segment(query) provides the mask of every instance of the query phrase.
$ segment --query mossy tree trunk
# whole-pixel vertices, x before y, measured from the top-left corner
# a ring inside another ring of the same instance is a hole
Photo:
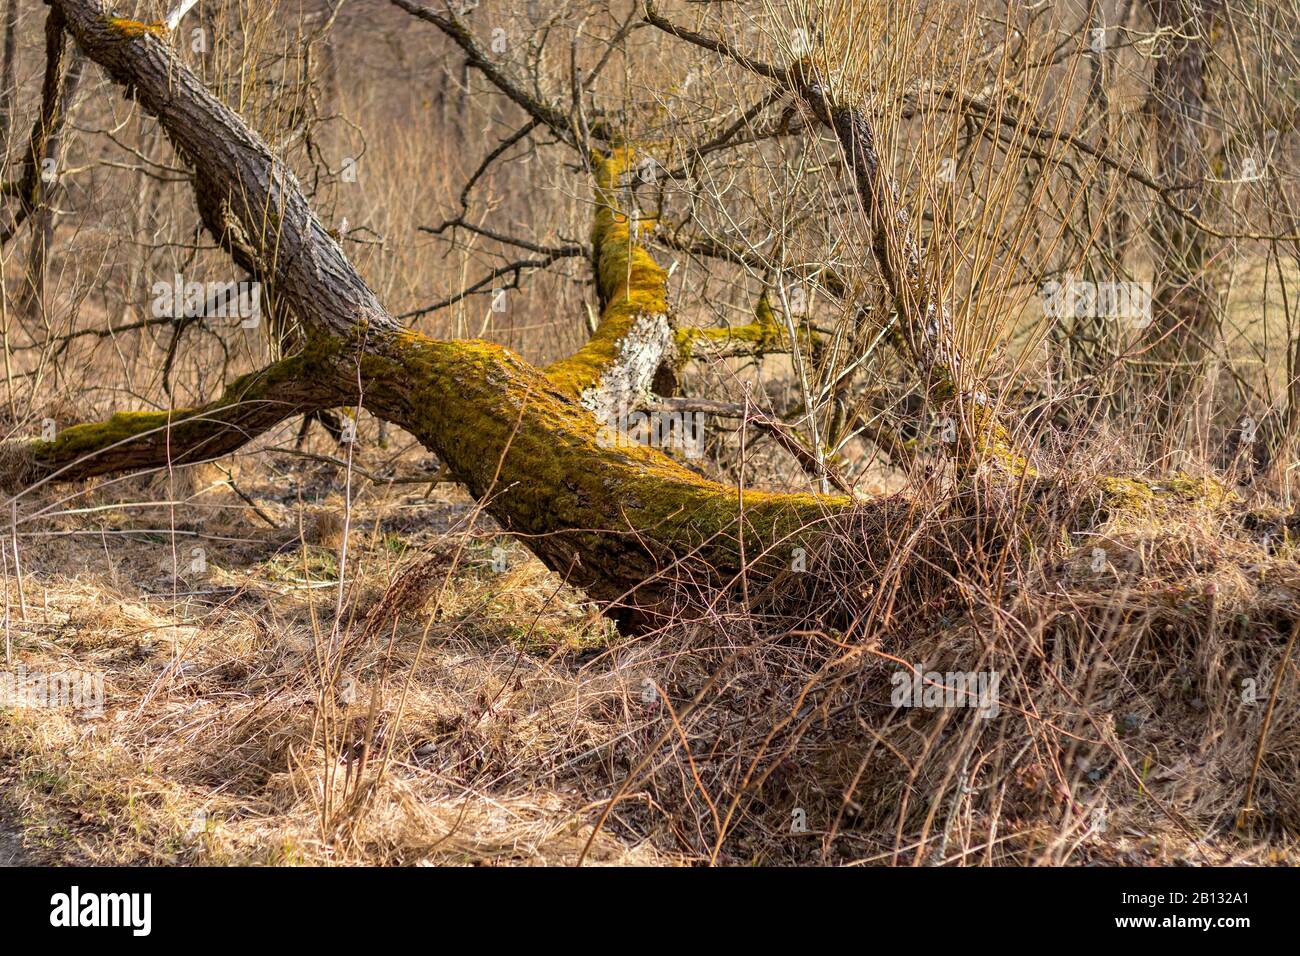
[[[215,98],[169,50],[156,27],[113,18],[99,0],[51,0],[85,53],[154,115],[192,167],[196,200],[203,220],[239,264],[273,287],[305,331],[298,353],[233,382],[223,397],[198,409],[117,414],[106,422],[68,427],[53,441],[12,442],[4,451],[21,459],[24,486],[193,462],[225,455],[291,416],[354,402],[411,433],[440,458],[491,515],[568,582],[583,587],[622,619],[644,628],[675,609],[679,583],[725,587],[743,577],[751,596],[850,534],[868,556],[878,547],[882,564],[915,521],[912,505],[900,496],[863,503],[841,496],[742,491],[701,477],[654,448],[611,438],[605,414],[625,400],[643,400],[657,370],[675,364],[711,337],[674,330],[667,307],[664,272],[638,241],[638,226],[618,204],[619,184],[634,157],[624,148],[593,157],[596,209],[593,240],[602,316],[589,344],[543,371],[503,347],[479,341],[438,341],[403,329],[381,304],[313,213],[293,174],[239,116]],[[864,201],[880,215],[892,215],[877,189],[890,183],[865,150],[870,139],[856,121],[841,123]],[[936,376],[959,380],[957,357],[944,352],[923,327],[912,330]],[[738,344],[768,343],[776,321],[761,308],[753,327],[734,338]],[[916,257],[885,250],[897,283],[919,282]],[[926,317],[937,300],[923,287],[898,297]],[[984,435],[1005,436],[990,414]],[[1019,477],[1032,477],[1007,443]]]
[[[212,95],[153,32],[121,25],[98,0],[54,0],[83,50],[155,116],[191,165],[197,202],[222,243],[287,301],[308,334],[302,352],[234,383],[222,399],[196,410],[115,415],[109,422],[69,427],[54,441],[25,444],[26,481],[69,480],[224,455],[289,416],[351,401],[406,429],[429,448],[506,529],[518,535],[548,566],[600,599],[628,608],[639,621],[671,601],[677,576],[725,584],[750,565],[755,576],[781,573],[795,547],[813,548],[820,529],[858,509],[848,498],[745,492],[702,478],[658,451],[632,442],[614,441],[599,415],[644,395],[658,366],[676,358],[678,338],[667,316],[663,271],[636,240],[636,225],[618,208],[615,193],[630,154],[621,150],[595,158],[596,211],[594,233],[602,318],[590,343],[570,358],[541,371],[505,348],[482,342],[433,340],[399,328],[310,209],[293,174],[240,118]],[[894,508],[878,504],[859,507],[884,516]]]

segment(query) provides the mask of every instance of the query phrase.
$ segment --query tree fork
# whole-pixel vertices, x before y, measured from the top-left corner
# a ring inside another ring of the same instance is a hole
[[[200,207],[220,211],[223,244],[236,246],[290,303],[312,340],[304,352],[237,381],[217,403],[184,412],[123,413],[103,423],[70,427],[55,442],[23,445],[35,480],[68,480],[225,454],[291,415],[352,401],[410,432],[430,449],[505,528],[521,537],[546,564],[600,600],[622,602],[643,611],[662,606],[685,559],[691,580],[725,584],[751,564],[775,574],[789,566],[789,549],[811,544],[819,526],[857,509],[848,497],[743,492],[700,477],[658,451],[627,440],[592,416],[623,397],[641,397],[654,370],[676,346],[664,301],[663,272],[636,240],[636,225],[618,210],[614,191],[632,153],[616,150],[595,162],[597,262],[603,317],[591,344],[544,373],[505,348],[481,342],[440,342],[400,329],[313,214],[290,172],[234,112],[213,97],[155,35],[120,28],[98,0],[55,0],[82,49],[153,114],[193,166]],[[643,351],[646,326],[666,332],[649,336],[659,353]]]
[[[655,623],[655,611],[671,611],[677,583],[727,585],[743,573],[767,581],[785,575],[797,548],[813,555],[843,532],[885,554],[915,520],[912,505],[901,495],[864,503],[846,497],[744,491],[705,479],[656,450],[621,438],[591,413],[628,383],[630,370],[609,374],[631,352],[627,341],[647,317],[667,323],[667,309],[659,310],[663,272],[635,241],[635,230],[610,199],[613,183],[628,154],[611,154],[597,173],[597,266],[603,318],[590,346],[544,373],[504,347],[477,341],[438,341],[399,328],[313,214],[292,175],[236,114],[213,97],[154,34],[119,29],[98,0],[54,0],[84,50],[153,113],[194,166],[200,204],[219,209],[262,274],[273,280],[308,332],[305,351],[234,382],[222,399],[194,411],[123,413],[105,423],[70,427],[56,441],[19,444],[30,465],[29,481],[66,480],[224,455],[293,414],[353,402],[407,430],[430,449],[507,530],[519,536],[552,569],[639,625]]]

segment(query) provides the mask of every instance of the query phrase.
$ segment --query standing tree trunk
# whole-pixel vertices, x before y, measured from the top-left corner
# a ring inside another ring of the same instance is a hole
[[[84,58],[73,51],[61,92],[58,110],[59,123],[47,136],[39,175],[40,189],[31,218],[31,235],[27,265],[26,281],[19,307],[24,314],[46,318],[46,282],[49,252],[57,222],[57,213],[54,206],[62,192],[61,181],[64,122],[76,93],[84,66]]]
[[[21,10],[20,0],[7,0],[4,23],[3,51],[0,55],[0,147],[7,158],[13,129],[13,119],[17,92],[16,69],[16,52],[18,21]]]
[[[1151,238],[1157,256],[1154,280],[1153,321],[1147,333],[1147,385],[1153,387],[1160,403],[1159,413],[1167,424],[1178,422],[1184,405],[1203,380],[1204,364],[1218,331],[1219,302],[1211,272],[1214,250],[1206,233],[1187,218],[1202,219],[1210,199],[1208,126],[1205,110],[1207,59],[1213,25],[1222,11],[1221,0],[1146,0],[1157,29],[1167,34],[1163,54],[1157,59],[1153,79],[1154,132],[1161,180],[1177,210],[1164,203],[1157,204]]]

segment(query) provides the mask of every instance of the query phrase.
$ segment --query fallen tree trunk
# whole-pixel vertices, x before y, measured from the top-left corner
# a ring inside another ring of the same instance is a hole
[[[844,496],[750,492],[705,479],[659,451],[631,441],[600,418],[625,399],[642,400],[658,367],[682,360],[684,336],[671,326],[662,271],[637,240],[638,229],[617,204],[618,184],[632,154],[617,149],[593,158],[596,207],[593,235],[602,317],[593,338],[579,353],[542,371],[502,346],[476,341],[438,341],[403,329],[380,303],[312,212],[293,175],[235,113],[211,95],[154,33],[110,17],[99,0],[53,0],[84,51],[156,116],[194,170],[194,189],[205,222],[238,260],[275,288],[306,330],[300,353],[234,382],[221,399],[195,410],[118,414],[106,422],[68,427],[53,441],[16,442],[4,450],[22,458],[21,482],[59,481],[202,460],[228,453],[292,415],[352,402],[409,431],[431,451],[506,530],[520,537],[548,566],[639,628],[656,623],[658,613],[674,611],[679,585],[718,587],[744,579],[746,590],[787,574],[800,557],[810,562],[847,532],[863,555],[884,562],[915,521],[911,503],[900,496],[863,503]]]
[[[214,98],[151,31],[121,26],[97,0],[55,0],[82,49],[155,115],[192,167],[199,205],[221,209],[224,245],[235,243],[297,314],[309,337],[301,353],[238,381],[219,401],[191,411],[118,414],[107,422],[69,427],[53,441],[23,445],[24,481],[69,480],[223,455],[293,414],[353,401],[410,432],[431,450],[506,529],[520,536],[547,565],[597,598],[630,607],[639,615],[665,605],[679,576],[699,583],[726,584],[747,568],[757,575],[780,573],[796,546],[811,550],[820,527],[854,511],[894,513],[894,505],[856,505],[847,497],[746,492],[702,478],[661,452],[621,438],[596,416],[644,394],[655,371],[677,345],[663,297],[663,272],[635,240],[635,228],[616,207],[612,193],[627,156],[616,152],[596,162],[596,245],[603,318],[589,345],[544,373],[505,348],[478,341],[435,341],[398,327],[309,208],[293,175],[235,113]]]

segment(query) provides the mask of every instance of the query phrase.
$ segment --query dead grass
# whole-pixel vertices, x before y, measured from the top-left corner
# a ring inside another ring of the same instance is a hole
[[[449,583],[443,549],[459,532],[450,532],[423,551],[398,550],[378,523],[442,512],[453,521],[467,513],[467,500],[384,494],[353,512],[348,610],[356,631],[340,673],[324,688],[317,650],[329,639],[339,555],[280,531],[253,531],[247,523],[203,520],[206,533],[239,540],[208,546],[206,572],[170,574],[173,544],[147,532],[116,539],[108,550],[95,535],[24,542],[27,619],[13,605],[12,654],[32,672],[78,668],[107,674],[105,713],[95,720],[47,709],[6,709],[0,719],[0,760],[32,850],[48,859],[113,862],[311,863],[340,862],[402,863],[571,862],[587,839],[581,774],[628,726],[623,720],[627,676],[617,669],[584,669],[590,646],[605,647],[609,629],[521,550],[488,530],[464,544],[461,569]],[[365,748],[391,756],[381,784],[364,800],[322,821],[327,786],[339,797],[356,796],[354,775]],[[605,836],[598,841],[597,860],[672,863],[675,854]],[[155,509],[102,518],[103,532],[152,526]],[[321,486],[323,507],[304,506],[303,523],[309,527],[337,503]],[[508,548],[508,570],[493,572],[491,548]],[[206,496],[214,509],[240,502],[229,491]],[[194,513],[180,505],[178,527]],[[178,543],[183,570],[189,550]]]
[[[1253,812],[1238,820],[1300,590],[1300,567],[1281,525],[1188,500],[1171,512],[1118,511],[1091,524],[1067,518],[1092,501],[986,493],[980,499],[915,496],[906,536],[881,549],[849,527],[786,588],[794,603],[828,612],[783,616],[779,601],[753,612],[684,594],[682,619],[665,632],[627,641],[518,545],[498,535],[460,494],[406,485],[377,490],[354,478],[354,507],[343,508],[339,470],[316,462],[274,457],[273,477],[235,465],[236,484],[279,528],[268,528],[229,487],[183,478],[189,501],[23,522],[22,527],[61,535],[21,538],[25,619],[10,588],[10,653],[30,671],[83,669],[107,675],[103,717],[46,709],[0,710],[0,768],[29,853],[42,860],[105,863],[376,864],[1007,863],[1292,862],[1299,826],[1300,717],[1295,659],[1285,668],[1254,785]],[[968,707],[916,709],[891,705],[892,675],[907,669],[999,672],[1001,713],[987,720]],[[202,529],[207,570],[190,570],[189,539],[170,540],[169,527]],[[160,490],[157,478],[95,489],[98,503]],[[339,605],[340,527],[324,515],[346,515],[348,586]]]

